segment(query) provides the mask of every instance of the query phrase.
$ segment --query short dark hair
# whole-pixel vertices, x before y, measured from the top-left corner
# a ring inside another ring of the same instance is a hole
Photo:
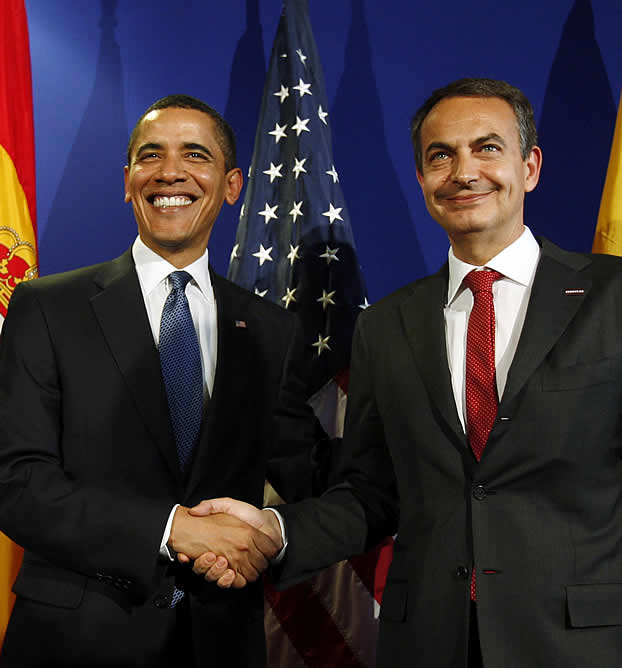
[[[524,92],[504,81],[484,78],[463,78],[453,82],[442,88],[435,90],[414,115],[410,127],[417,169],[422,172],[423,160],[421,142],[421,127],[425,119],[434,106],[444,99],[452,97],[495,97],[505,100],[512,108],[516,117],[518,128],[520,149],[523,160],[527,158],[531,150],[537,143],[537,131],[532,107]]]
[[[158,100],[148,107],[138,120],[130,136],[127,152],[127,162],[130,166],[132,150],[138,135],[140,126],[145,117],[153,111],[170,108],[194,109],[205,113],[213,120],[216,130],[216,139],[223,153],[225,161],[225,171],[227,172],[237,166],[235,134],[228,122],[214,109],[200,99],[187,95],[177,94],[167,96]]]

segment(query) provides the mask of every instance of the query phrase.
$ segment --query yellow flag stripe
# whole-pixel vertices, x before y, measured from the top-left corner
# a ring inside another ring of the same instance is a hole
[[[0,221],[12,221],[10,226],[15,229],[22,240],[28,242],[34,247],[35,241],[32,222],[25,194],[19,179],[15,166],[11,157],[4,147],[0,143]],[[0,222],[1,226],[5,222]]]
[[[12,256],[17,253],[25,260],[29,267],[28,277],[35,275],[37,269],[35,240],[31,218],[25,194],[12,159],[4,147],[0,145],[0,243],[3,254],[0,254],[0,324],[15,283],[15,278],[9,272],[9,262]],[[0,644],[2,643],[15,598],[11,591],[11,587],[19,569],[24,551],[0,531],[0,560],[2,576],[0,584]]]
[[[22,557],[22,550],[0,531],[0,564],[2,564],[3,578],[6,578],[6,591],[3,591],[0,596],[0,644],[2,643],[15,598],[14,594],[10,590],[10,586],[15,579],[21,563]]]
[[[4,147],[0,144],[0,315],[5,315],[11,295],[17,283],[37,277],[37,258],[34,233],[26,197],[12,159]]]
[[[596,231],[592,248],[593,252],[605,253],[622,256],[622,96],[621,98],[611,150],[609,163],[599,211]]]

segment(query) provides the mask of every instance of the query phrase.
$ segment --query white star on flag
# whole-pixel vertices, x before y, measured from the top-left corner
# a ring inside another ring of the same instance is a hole
[[[328,265],[333,261],[340,261],[337,255],[338,251],[339,253],[339,248],[332,249],[328,246],[326,246],[325,252],[318,257],[326,259]]]
[[[253,256],[258,258],[260,266],[263,266],[264,262],[268,261],[272,262],[273,261],[270,255],[273,247],[269,247],[268,249],[264,248],[262,244],[260,244],[260,248],[257,252],[252,254]]]
[[[264,170],[263,173],[270,176],[270,183],[272,183],[276,177],[282,178],[281,170],[283,166],[282,163],[277,166],[276,167],[271,161],[269,170]]]
[[[235,244],[232,249],[230,256],[230,263],[235,259],[239,257],[238,253],[239,245],[240,244]]]
[[[290,266],[293,266],[294,261],[296,260],[300,260],[301,258],[298,254],[298,253],[300,246],[298,245],[294,247],[291,243],[290,246],[290,250],[287,256],[287,257],[290,262]]]
[[[299,77],[299,82],[297,86],[293,86],[293,90],[298,90],[301,98],[306,94],[313,96],[309,89],[310,89],[311,83],[306,83]]]
[[[359,305],[359,309],[360,308],[364,310],[367,309],[370,305],[370,303],[368,301],[367,297],[366,295],[363,303]]]
[[[295,174],[295,177],[297,180],[301,172],[307,173],[307,171],[304,167],[304,163],[305,163],[307,159],[305,157],[301,160],[299,160],[295,157],[294,156],[295,164],[292,170]]]
[[[279,142],[281,138],[283,138],[287,136],[285,132],[286,128],[287,128],[287,124],[280,126],[277,122],[273,131],[267,133],[275,137],[275,144]]]
[[[301,209],[302,203],[303,205],[303,200],[302,200],[298,202],[294,202],[293,207],[288,214],[293,216],[293,222],[295,223],[297,219],[298,216],[303,216]]]
[[[270,207],[266,201],[264,210],[258,212],[259,215],[264,216],[264,221],[266,225],[272,219],[278,219],[275,213],[276,209],[278,208],[278,204]]]
[[[329,175],[333,178],[333,183],[335,183],[339,182],[339,180],[338,173],[336,172],[334,164],[331,166],[331,170],[327,170],[325,173]]]
[[[317,348],[317,353],[319,357],[324,349],[332,350],[328,344],[330,336],[322,337],[321,333],[318,334],[318,338],[317,342],[313,343],[312,346]]]
[[[316,301],[322,304],[324,310],[326,310],[329,305],[335,305],[334,299],[332,299],[336,291],[332,291],[328,293],[324,289],[323,292],[322,297],[318,298]]]
[[[291,288],[286,288],[286,294],[280,299],[285,302],[285,308],[287,309],[290,304],[292,301],[296,302],[295,293],[297,289],[298,288],[289,289]]]
[[[302,119],[296,116],[296,124],[292,125],[292,129],[296,131],[298,137],[303,131],[310,132],[310,130],[306,127],[310,119]]]
[[[306,62],[307,56],[303,54],[301,49],[300,48],[296,50],[296,54],[299,56],[300,60],[305,67],[306,67]]]
[[[254,289],[254,294],[263,298],[267,294],[268,290],[266,289],[260,292],[256,286]]]
[[[322,215],[328,217],[331,225],[336,220],[344,221],[340,214],[343,207],[335,208],[332,203],[329,203],[329,209],[327,212],[323,212]]]
[[[279,97],[281,99],[280,100],[281,105],[284,101],[289,95],[289,88],[284,86],[282,83],[280,90],[272,94]]]
[[[322,107],[323,106],[319,105],[318,112],[318,116],[322,122],[326,125],[327,125],[327,121],[325,120],[328,115],[328,112],[323,111]]]

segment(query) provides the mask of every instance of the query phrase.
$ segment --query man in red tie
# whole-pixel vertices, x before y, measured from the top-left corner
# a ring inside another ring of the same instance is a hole
[[[381,610],[378,666],[385,668],[588,668],[619,668],[622,660],[622,262],[617,258],[565,252],[544,239],[536,240],[524,223],[524,197],[537,186],[542,160],[531,106],[521,91],[502,81],[464,78],[434,92],[413,118],[412,131],[418,178],[430,214],[446,231],[450,244],[448,263],[436,274],[410,284],[360,314],[355,335],[341,484],[317,499],[280,508],[288,542],[276,574],[285,584],[371,543],[387,533],[398,534]],[[229,510],[250,521],[282,543],[274,512],[254,509],[229,500],[207,502],[194,512]],[[194,566],[212,580],[220,573],[201,557]]]

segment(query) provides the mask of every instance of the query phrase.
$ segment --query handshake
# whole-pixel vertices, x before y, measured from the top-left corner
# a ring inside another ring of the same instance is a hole
[[[275,514],[270,510],[261,510],[249,504],[229,498],[204,500],[194,508],[178,507],[174,516],[168,544],[177,554],[180,563],[192,563],[194,573],[223,588],[242,588],[249,582],[255,581],[268,566],[270,561],[283,547],[280,524]]]

